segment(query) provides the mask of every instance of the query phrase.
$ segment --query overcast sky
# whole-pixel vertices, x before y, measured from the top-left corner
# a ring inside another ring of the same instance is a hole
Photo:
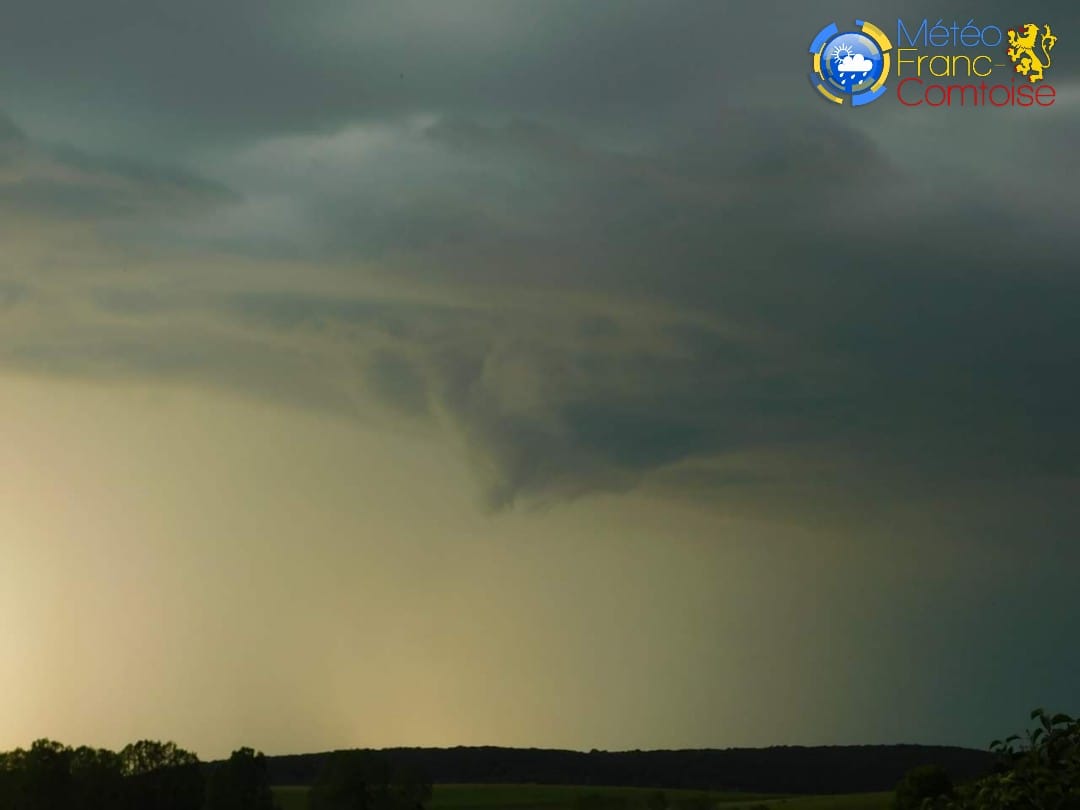
[[[905,109],[890,95],[864,109],[835,108],[808,86],[809,42],[826,22],[967,21],[974,7],[956,2],[773,2],[227,0],[8,0],[0,24],[0,471],[0,750],[45,737],[116,748],[139,737],[171,739],[209,759],[246,744],[277,754],[351,746],[482,744],[606,749],[913,742],[977,745],[1022,728],[1032,707],[1078,713],[1080,414],[1080,7],[1075,2],[979,3],[978,24],[1050,23],[1060,40],[1045,78],[1058,95],[1050,109]]]

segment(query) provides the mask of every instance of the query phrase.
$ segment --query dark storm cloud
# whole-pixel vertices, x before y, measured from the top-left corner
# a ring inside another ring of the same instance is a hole
[[[348,413],[363,396],[409,418],[437,422],[465,440],[493,504],[624,487],[698,463],[686,476],[720,487],[783,480],[811,469],[827,481],[1075,476],[1080,436],[1072,416],[1080,402],[1074,370],[1080,362],[1075,184],[1076,70],[1063,37],[1056,73],[1063,102],[1053,112],[833,110],[806,88],[807,40],[826,20],[820,10],[787,4],[655,3],[326,3],[134,4],[111,0],[94,8],[19,3],[6,18],[23,36],[0,55],[10,104],[46,129],[84,120],[69,140],[142,157],[126,163],[36,146],[12,124],[0,120],[0,166],[23,166],[1,190],[10,205],[42,217],[141,212],[150,200],[187,200],[174,218],[128,235],[135,245],[195,247],[245,257],[287,256],[335,279],[335,293],[310,290],[300,273],[269,290],[257,272],[178,289],[151,267],[125,285],[110,281],[84,291],[98,339],[27,338],[7,343],[9,363],[71,373],[179,377]],[[838,4],[827,18],[966,20],[960,5]],[[1063,2],[1024,9],[1067,33],[1077,9]],[[1003,22],[1013,9],[982,5],[979,22]],[[409,292],[365,292],[372,279]],[[192,171],[150,169],[173,158]]]
[[[471,341],[452,341],[465,327],[455,323],[427,345],[430,394],[498,474],[490,489],[495,500],[632,483],[645,472],[690,459],[764,449],[832,446],[865,476],[886,471],[907,478],[1074,474],[1079,435],[1068,414],[1080,403],[1071,368],[1078,363],[1077,280],[1067,272],[1077,247],[1075,235],[1043,224],[1071,188],[1050,167],[1023,159],[1026,171],[988,172],[981,187],[970,189],[893,160],[864,133],[809,114],[794,132],[747,111],[702,137],[728,147],[720,153],[690,148],[636,158],[606,154],[521,124],[488,130],[462,125],[427,133],[472,162],[462,181],[469,199],[444,188],[445,205],[428,189],[419,211],[404,203],[381,223],[378,238],[346,244],[357,249],[374,246],[396,273],[419,279],[608,294],[671,304],[683,312],[738,323],[745,333],[737,337],[676,323],[638,343],[600,352],[582,337],[565,344],[522,316],[489,322]],[[508,391],[525,383],[499,374],[506,368],[544,379],[542,396],[527,409],[507,407]],[[515,199],[508,185],[529,176],[529,193]],[[426,228],[432,208],[443,213],[443,228]],[[492,199],[499,201],[497,218],[483,214]],[[553,319],[552,332],[570,327]]]
[[[596,115],[601,109],[636,118],[644,105],[656,110],[685,89],[689,74],[711,83],[717,62],[700,58],[711,51],[725,20],[723,8],[710,4],[690,5],[683,15],[642,2],[613,4],[464,2],[454,6],[420,2],[359,3],[330,0],[302,6],[284,2],[137,3],[109,0],[89,9],[67,2],[14,2],[5,13],[6,29],[20,32],[0,54],[0,75],[20,77],[6,88],[9,105],[71,122],[75,114],[83,119],[83,136],[97,135],[108,117],[115,135],[128,144],[136,130],[162,144],[256,137],[271,132],[320,131],[360,119],[374,120],[417,111],[480,114],[519,111]],[[676,50],[657,43],[680,43]]]
[[[599,353],[583,335],[567,343],[553,333],[576,328],[554,318],[548,334],[525,316],[435,320],[418,312],[432,397],[500,473],[496,500],[554,489],[588,489],[590,477],[606,486],[673,462],[757,448],[831,443],[866,468],[890,468],[907,476],[1028,473],[1069,474],[1077,435],[1067,416],[1078,395],[1067,369],[1077,360],[1076,279],[1069,274],[1076,236],[1051,225],[1073,191],[1057,160],[1038,149],[1002,160],[1010,132],[978,144],[990,169],[977,174],[962,166],[946,172],[894,159],[873,137],[823,113],[804,111],[796,129],[783,128],[779,114],[733,110],[721,126],[689,135],[679,148],[633,155],[604,150],[528,121],[490,127],[461,120],[425,130],[456,182],[424,187],[413,204],[409,191],[429,174],[400,170],[396,205],[369,219],[366,176],[357,176],[357,194],[322,211],[324,245],[384,261],[395,276],[437,282],[598,293],[673,305],[684,312],[741,324],[741,338],[676,323],[638,343]],[[528,410],[508,408],[499,370],[508,367],[544,378],[543,397]],[[277,301],[280,317],[340,320],[365,308],[356,302]],[[960,152],[963,137],[940,145]],[[398,335],[409,318],[398,312]]]
[[[16,32],[0,51],[3,103],[52,138],[66,135],[99,148],[115,143],[129,153],[160,155],[162,149],[191,150],[289,132],[324,132],[359,121],[381,121],[413,114],[540,117],[581,128],[628,132],[631,138],[680,130],[686,121],[711,120],[716,103],[727,100],[790,99],[804,94],[807,39],[828,20],[879,19],[891,32],[896,17],[966,22],[972,13],[968,3],[838,2],[827,7],[781,2],[616,2],[460,0],[454,3],[326,0],[310,3],[194,0],[187,3],[104,0],[90,8],[63,0],[16,0],[5,8],[5,30]],[[1078,20],[1075,4],[1064,1],[1023,6],[1023,13],[1044,18],[1067,32]],[[992,3],[979,5],[978,20],[1008,25],[1019,11],[1014,4]],[[1063,39],[1060,74],[1077,70]]]
[[[144,162],[92,156],[70,147],[45,145],[31,139],[11,119],[0,112],[0,209],[20,216],[67,217],[97,219],[152,213],[174,213],[186,207],[211,205],[236,198],[226,188],[189,172]]]

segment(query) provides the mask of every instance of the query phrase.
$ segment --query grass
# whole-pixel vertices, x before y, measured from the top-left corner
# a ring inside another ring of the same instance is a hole
[[[523,784],[490,785],[475,784],[444,784],[435,786],[430,810],[501,810],[505,808],[521,808],[525,810],[562,810],[573,806],[575,798],[582,795],[597,795],[626,798],[629,805],[642,805],[649,796],[657,791],[653,788]],[[664,794],[672,804],[677,805],[680,800],[696,797],[707,796],[720,803],[773,797],[763,794],[686,790],[664,790]]]
[[[893,792],[835,795],[804,795],[729,805],[725,805],[725,809],[751,810],[762,805],[770,810],[892,810]]]
[[[589,794],[627,798],[631,810],[643,807],[645,798],[656,790],[651,788],[575,786],[522,784],[441,784],[434,787],[430,810],[571,810],[577,796]],[[762,807],[772,810],[890,810],[892,803],[891,792],[832,796],[783,796],[746,793],[685,790],[663,790],[664,794],[677,810],[679,801],[707,795],[725,810],[751,810]],[[308,810],[307,786],[274,787],[275,799],[282,810]]]

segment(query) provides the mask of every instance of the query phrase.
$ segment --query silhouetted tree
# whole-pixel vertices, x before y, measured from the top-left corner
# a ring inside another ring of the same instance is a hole
[[[995,759],[990,752],[952,747],[907,745],[873,746],[781,747],[749,749],[616,752],[476,747],[388,749],[382,752],[395,762],[415,764],[440,782],[477,783],[540,783],[570,785],[626,785],[668,790],[669,810],[676,810],[677,798],[669,789],[723,789],[760,793],[849,793],[891,790],[909,769],[922,764],[941,764],[957,780],[978,778],[989,772]],[[330,753],[267,757],[271,784],[314,784]]]
[[[122,772],[125,778],[125,792],[129,810],[201,810],[204,797],[204,780],[197,756],[178,747],[172,742],[163,743],[155,741],[144,740],[128,745],[119,755]]]
[[[327,760],[310,793],[309,804],[310,810],[369,810],[370,804],[368,790],[367,760],[363,752],[353,751],[351,752],[337,752]]]
[[[16,810],[21,804],[25,771],[26,750],[20,749],[16,750],[0,754],[0,810]]]
[[[124,803],[124,781],[119,754],[105,749],[94,749],[86,746],[73,750],[69,764],[72,783],[72,809],[77,810],[122,810]]]
[[[894,807],[898,810],[919,810],[923,805],[923,799],[952,795],[953,785],[950,776],[940,765],[927,765],[914,768],[908,772],[898,784],[895,790]]]
[[[326,762],[310,793],[310,810],[419,810],[431,795],[431,782],[418,768],[393,768],[385,757],[368,751],[334,752]]]
[[[20,752],[0,752],[0,810],[12,810],[15,805],[15,797],[18,791],[18,782],[20,770],[16,763],[16,758]]]
[[[403,765],[399,764],[393,770],[388,788],[391,810],[422,810],[431,799],[433,786],[430,777],[419,767],[415,765]]]
[[[22,748],[0,754],[0,810],[14,810],[22,805],[23,786],[25,779],[25,760],[27,752]]]
[[[70,770],[71,750],[58,742],[42,739],[34,742],[23,760],[23,774],[21,782],[20,810],[68,810],[71,804],[72,784]]]
[[[233,752],[228,760],[218,765],[211,774],[207,788],[207,810],[273,810],[274,804],[267,776],[267,766],[264,754],[245,747]]]
[[[1021,738],[1015,734],[1003,741],[994,741],[990,747],[1001,759],[1001,767],[998,772],[958,788],[954,796],[928,800],[923,806],[929,810],[1080,810],[1080,721],[1065,714],[1050,715],[1041,709],[1035,709],[1030,718],[1039,720],[1039,725],[1027,733],[1027,745],[1015,750],[1013,743]]]

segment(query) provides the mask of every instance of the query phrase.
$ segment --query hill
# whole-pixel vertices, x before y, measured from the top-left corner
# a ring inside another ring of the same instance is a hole
[[[524,783],[578,785],[617,785],[644,787],[750,791],[764,793],[809,793],[824,794],[861,793],[892,790],[909,768],[925,764],[940,764],[959,783],[990,773],[994,758],[989,752],[957,747],[910,745],[879,745],[875,746],[784,746],[755,749],[704,749],[612,752],[480,747],[381,749],[396,762],[422,767],[436,783]],[[269,777],[274,785],[305,785],[313,783],[329,752],[268,757]]]

